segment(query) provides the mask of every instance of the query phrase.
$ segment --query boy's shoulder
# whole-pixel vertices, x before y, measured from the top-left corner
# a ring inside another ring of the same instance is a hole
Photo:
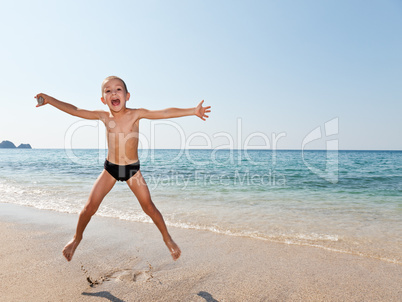
[[[139,117],[141,113],[141,109],[137,108],[126,108],[125,115],[130,116],[133,118],[138,119],[138,117]]]
[[[126,110],[126,113],[131,114],[138,114],[140,111],[140,109],[136,108],[126,108],[127,112]]]
[[[131,114],[141,114],[141,112],[145,109],[141,108],[127,108],[128,111],[127,112]]]

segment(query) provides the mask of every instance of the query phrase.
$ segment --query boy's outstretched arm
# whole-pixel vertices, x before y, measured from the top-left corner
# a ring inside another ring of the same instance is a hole
[[[49,104],[71,115],[79,117],[86,119],[101,119],[101,114],[105,112],[101,111],[91,111],[77,108],[77,107],[71,104],[64,102],[63,102],[45,94],[41,93],[35,96],[37,99],[41,96],[44,100],[43,104],[39,104],[35,107],[39,107],[42,106],[46,104]]]
[[[140,118],[155,119],[163,119],[181,117],[186,116],[195,115],[205,121],[209,116],[206,113],[212,112],[210,111],[211,106],[202,107],[204,100],[202,100],[196,107],[190,108],[169,108],[161,110],[155,110],[139,109],[140,114]]]

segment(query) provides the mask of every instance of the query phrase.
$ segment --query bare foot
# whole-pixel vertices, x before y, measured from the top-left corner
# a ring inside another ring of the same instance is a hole
[[[80,242],[74,238],[64,247],[64,248],[62,253],[67,260],[67,261],[71,261],[72,258],[76,249]]]
[[[175,261],[180,257],[181,253],[181,251],[177,244],[172,240],[168,240],[170,241],[166,241],[165,243],[171,253],[173,260],[175,260]]]

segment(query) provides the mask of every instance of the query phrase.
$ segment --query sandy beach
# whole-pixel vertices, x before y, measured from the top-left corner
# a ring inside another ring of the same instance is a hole
[[[70,264],[62,257],[61,250],[74,232],[77,216],[2,203],[0,207],[0,289],[2,301],[218,301],[402,301],[402,265],[354,255],[338,253],[317,248],[274,243],[250,238],[227,236],[205,231],[170,228],[172,234],[182,250],[182,256],[176,263],[172,260],[155,226],[151,224],[131,222],[95,216],[87,228],[84,239]]]

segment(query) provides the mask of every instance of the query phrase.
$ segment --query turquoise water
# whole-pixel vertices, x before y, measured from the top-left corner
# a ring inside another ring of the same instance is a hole
[[[141,169],[150,189],[153,200],[164,216],[168,225],[183,228],[202,229],[233,236],[245,236],[270,241],[308,246],[380,259],[402,265],[402,151],[343,151],[328,153],[324,151],[280,151],[180,150],[142,150],[140,154]],[[102,170],[105,150],[75,150],[71,153],[64,150],[12,150],[2,149],[0,153],[0,202],[12,203],[63,212],[78,213],[85,203],[94,181]],[[150,223],[150,219],[144,214],[134,196],[125,183],[117,183],[102,204],[97,214],[122,219]]]

